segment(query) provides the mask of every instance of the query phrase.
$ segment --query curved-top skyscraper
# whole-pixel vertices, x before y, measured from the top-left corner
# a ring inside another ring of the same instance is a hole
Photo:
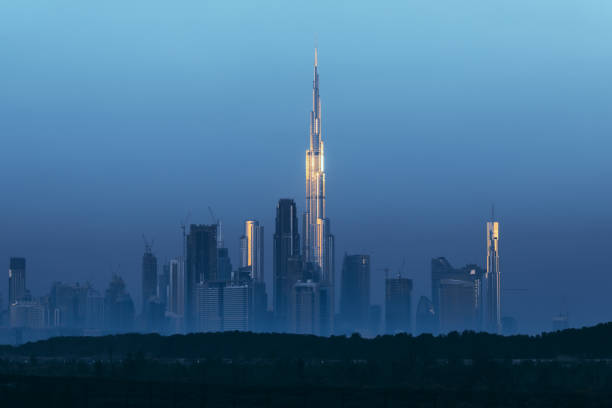
[[[326,215],[326,175],[324,165],[324,143],[322,138],[321,113],[321,105],[319,93],[319,82],[317,48],[315,51],[313,90],[313,106],[310,115],[310,123],[309,136],[310,146],[306,153],[306,206],[303,221],[303,249],[305,261],[319,266],[321,274],[320,281],[334,285],[334,273],[333,236],[330,232],[330,223]]]

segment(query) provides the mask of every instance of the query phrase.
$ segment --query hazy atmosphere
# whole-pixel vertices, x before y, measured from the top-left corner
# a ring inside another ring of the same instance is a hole
[[[502,315],[516,317],[520,332],[550,330],[553,315],[568,311],[570,327],[578,327],[612,320],[612,263],[609,258],[612,241],[612,141],[612,4],[608,1],[479,1],[317,2],[109,1],[103,2],[19,0],[0,3],[0,270],[6,275],[11,255],[27,258],[27,287],[38,297],[47,292],[54,280],[90,282],[102,292],[114,271],[123,276],[136,304],[140,305],[142,235],[155,240],[153,250],[161,263],[181,253],[181,222],[212,223],[208,205],[223,222],[223,234],[234,265],[238,264],[239,242],[246,219],[258,219],[265,228],[265,276],[270,297],[275,206],[279,198],[294,198],[301,213],[304,205],[304,180],[315,44],[318,50],[327,187],[327,210],[336,240],[336,277],[339,286],[343,253],[372,255],[372,303],[384,304],[383,267],[397,273],[405,260],[403,275],[414,279],[413,308],[420,295],[431,295],[430,260],[443,255],[455,266],[485,263],[485,228],[493,202],[500,227],[500,267],[503,285]],[[7,277],[0,280],[3,308],[7,301]]]

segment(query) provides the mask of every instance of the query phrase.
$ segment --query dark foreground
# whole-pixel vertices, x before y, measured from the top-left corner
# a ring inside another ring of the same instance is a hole
[[[360,387],[286,386],[280,387],[215,385],[184,382],[161,382],[112,379],[77,378],[73,377],[0,376],[0,400],[5,407],[181,407],[376,407],[510,407],[518,406],[543,407],[604,407],[612,405],[612,392],[588,392],[566,391],[549,392],[475,391],[455,391],[439,389],[412,389],[408,387]]]
[[[612,407],[612,324],[535,336],[518,336],[506,337],[475,333],[412,337],[408,335],[384,336],[369,340],[358,336],[323,338],[282,334],[218,333],[168,337],[136,334],[96,337],[60,337],[16,347],[0,346],[0,407],[274,407]]]

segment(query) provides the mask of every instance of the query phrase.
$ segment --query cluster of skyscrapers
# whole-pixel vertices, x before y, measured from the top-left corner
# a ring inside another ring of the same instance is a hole
[[[273,235],[272,300],[268,303],[268,292],[265,284],[264,245],[264,227],[256,220],[247,220],[240,241],[239,267],[233,268],[228,250],[225,246],[219,219],[212,224],[183,226],[182,253],[162,265],[161,272],[151,244],[147,240],[142,258],[142,302],[140,316],[136,317],[134,304],[121,278],[114,275],[104,296],[88,285],[54,283],[48,296],[33,300],[25,286],[25,258],[11,258],[9,269],[9,320],[12,327],[79,329],[92,331],[154,331],[166,333],[236,330],[271,331],[324,335],[359,332],[368,335],[384,333],[414,332],[412,321],[412,280],[400,275],[385,278],[384,321],[382,305],[372,305],[370,299],[370,255],[345,255],[343,259],[339,301],[340,311],[336,313],[335,241],[326,212],[326,182],[317,50],[315,56],[308,148],[306,152],[305,201],[300,235],[297,206],[293,199],[283,198],[278,201]],[[432,298],[421,297],[416,312],[416,331],[434,333],[469,329],[501,332],[501,278],[499,268],[499,224],[493,220],[486,224],[487,254],[485,270],[473,264],[455,270],[445,258],[433,259],[431,268]]]

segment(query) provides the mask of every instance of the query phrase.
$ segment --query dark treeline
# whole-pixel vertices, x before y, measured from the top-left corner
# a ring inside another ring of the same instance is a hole
[[[357,335],[324,337],[284,334],[237,332],[208,333],[166,336],[151,334],[130,334],[95,337],[59,337],[15,347],[11,346],[0,346],[0,356],[87,357],[106,359],[140,353],[149,358],[186,359],[204,359],[225,358],[242,360],[261,359],[283,359],[370,360],[461,359],[481,360],[485,359],[555,358],[565,356],[579,358],[612,358],[612,347],[609,340],[612,336],[612,322],[591,327],[567,330],[534,336],[520,335],[506,337],[484,333],[466,332],[460,334],[455,332],[443,336],[422,335],[415,337],[404,334],[365,339]]]
[[[612,331],[612,324],[603,324],[593,327],[533,336],[506,337],[470,332],[437,337],[400,335],[364,339],[358,336],[325,338],[310,336],[229,332],[170,336],[132,334],[100,337],[60,337],[16,347],[5,346],[0,349],[0,401],[13,406],[103,407],[107,406],[156,407],[271,407],[309,406],[324,407],[441,407],[540,406],[553,407],[610,406],[612,402],[612,364],[606,359],[612,356],[612,348],[607,341]]]

